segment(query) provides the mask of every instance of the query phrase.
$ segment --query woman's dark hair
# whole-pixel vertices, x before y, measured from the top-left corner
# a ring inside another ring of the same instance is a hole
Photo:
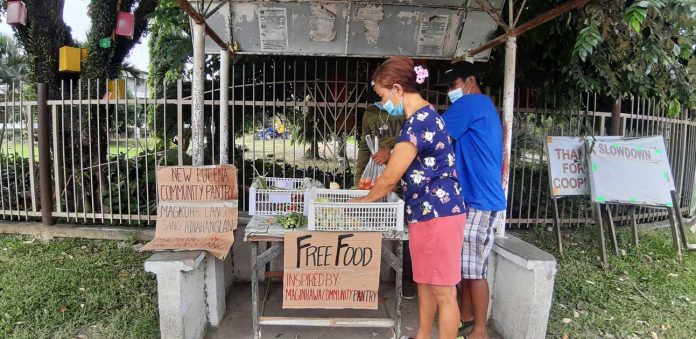
[[[414,69],[415,65],[412,59],[402,56],[390,58],[380,65],[374,73],[372,78],[375,83],[386,88],[390,88],[395,84],[399,84],[405,92],[413,93],[418,91],[418,84],[416,81],[416,73]]]

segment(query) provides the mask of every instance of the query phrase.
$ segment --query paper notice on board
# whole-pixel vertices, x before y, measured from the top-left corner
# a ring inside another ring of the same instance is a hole
[[[379,29],[379,24],[383,18],[383,8],[380,6],[369,6],[358,9],[357,13],[356,20],[362,22],[365,26],[365,34],[368,44],[377,44],[380,32]]]
[[[310,4],[310,40],[313,41],[326,42],[334,40],[336,36],[335,23],[335,10],[332,12],[327,6],[319,4]]]
[[[417,55],[432,56],[442,56],[449,19],[449,15],[438,15],[427,18],[421,22],[419,29],[419,33],[417,49]]]
[[[259,8],[257,9],[259,20],[260,38],[262,51],[283,52],[287,50],[288,46],[287,14],[285,8]]]

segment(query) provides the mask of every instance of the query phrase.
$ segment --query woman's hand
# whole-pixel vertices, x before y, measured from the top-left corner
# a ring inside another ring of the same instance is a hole
[[[360,203],[364,202],[363,199],[365,198],[354,198],[349,200],[348,199],[348,203]]]

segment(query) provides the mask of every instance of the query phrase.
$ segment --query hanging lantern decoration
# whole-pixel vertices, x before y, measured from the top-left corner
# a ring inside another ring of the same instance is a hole
[[[135,18],[134,14],[122,11],[118,13],[116,24],[116,27],[114,31],[115,35],[124,36],[132,39],[134,32],[134,24]]]
[[[111,37],[106,37],[99,40],[99,47],[104,49],[109,48],[111,47],[112,39]]]
[[[109,99],[122,99],[120,100],[126,99],[126,79],[114,79],[112,80],[108,80],[107,86],[108,94],[107,94]]]
[[[11,25],[19,25],[26,26],[27,13],[25,5],[23,1],[18,1],[14,0],[7,2],[7,23]]]
[[[65,46],[59,49],[59,72],[77,73],[81,71],[81,55],[82,53],[80,48]]]

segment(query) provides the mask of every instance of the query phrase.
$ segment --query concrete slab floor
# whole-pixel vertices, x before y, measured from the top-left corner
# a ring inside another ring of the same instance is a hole
[[[274,282],[271,286],[265,311],[266,316],[336,317],[363,317],[367,318],[376,317],[393,317],[394,299],[393,286],[382,286],[380,290],[380,299],[378,311],[363,310],[282,310],[282,284]],[[219,328],[209,330],[206,339],[231,339],[253,338],[251,318],[251,291],[250,284],[235,283],[228,298],[227,312]],[[262,326],[261,330],[262,338],[314,339],[323,338],[341,339],[346,338],[394,338],[392,329],[374,328],[353,328],[309,327],[281,326]],[[404,300],[402,304],[402,336],[416,336],[418,327],[418,315],[417,300]],[[503,339],[494,333],[489,333],[490,339]],[[259,290],[265,291],[265,283],[259,283]],[[434,330],[432,338],[438,338],[437,330]]]

